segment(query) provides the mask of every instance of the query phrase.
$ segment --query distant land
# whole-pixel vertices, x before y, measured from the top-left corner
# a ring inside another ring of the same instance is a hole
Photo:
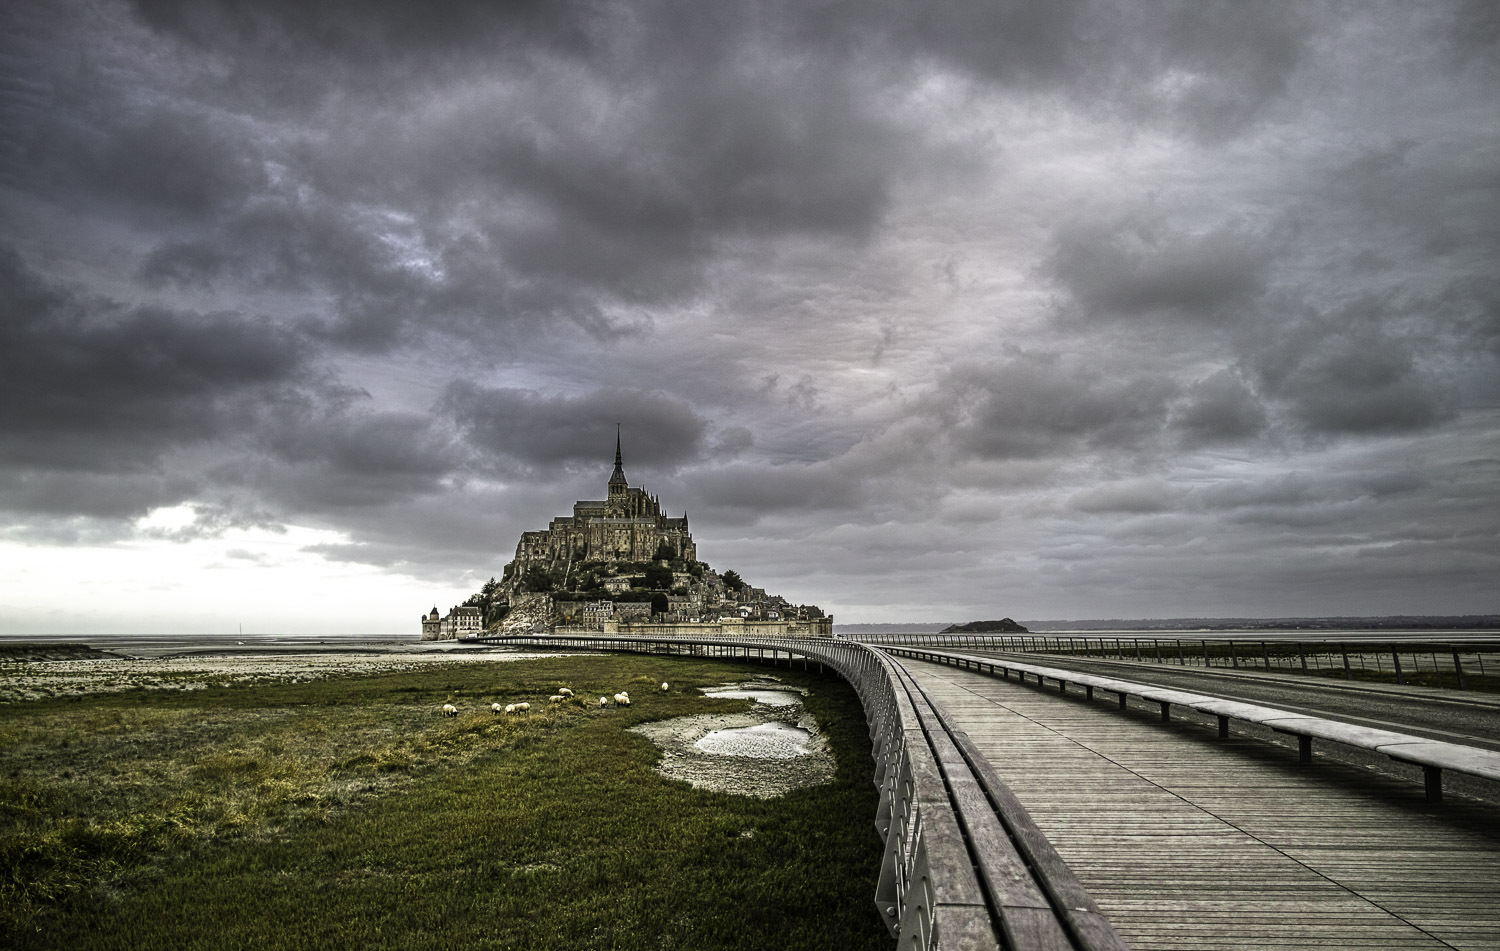
[[[955,624],[943,629],[940,633],[1029,633],[1028,629],[1009,618],[997,620],[985,620],[975,621],[964,624]]]
[[[1032,632],[1104,630],[1152,631],[1277,630],[1477,630],[1500,629],[1500,615],[1466,615],[1458,616],[1301,617],[1259,618],[1184,618],[1053,620],[1027,620],[1020,622]],[[938,633],[956,622],[914,622],[902,623],[835,624],[834,631],[845,634]]]

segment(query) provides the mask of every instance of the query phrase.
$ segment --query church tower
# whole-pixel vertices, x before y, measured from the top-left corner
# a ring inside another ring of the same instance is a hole
[[[608,483],[608,498],[613,501],[623,499],[628,490],[628,483],[623,472],[622,457],[619,428],[617,424],[617,442],[614,469]]]

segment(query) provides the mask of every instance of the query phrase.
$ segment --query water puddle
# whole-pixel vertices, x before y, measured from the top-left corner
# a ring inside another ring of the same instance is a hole
[[[775,759],[791,759],[812,754],[810,745],[814,735],[809,731],[781,721],[774,721],[736,729],[716,730],[705,735],[694,744],[697,749],[713,755]]]
[[[833,756],[816,720],[802,708],[804,690],[775,683],[744,682],[702,689],[707,696],[723,699],[749,699],[756,702],[748,711],[739,713],[705,714],[643,724],[630,729],[647,737],[663,751],[655,770],[663,776],[688,782],[694,787],[762,798],[774,798],[799,787],[832,781],[836,770]]]
[[[770,706],[787,707],[800,704],[802,698],[798,693],[784,688],[768,688],[750,685],[737,684],[713,688],[700,688],[705,695],[716,698],[739,699],[751,699],[758,703]]]

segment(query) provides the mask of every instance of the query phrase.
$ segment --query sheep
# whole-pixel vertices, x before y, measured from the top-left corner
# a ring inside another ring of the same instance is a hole
[[[570,688],[564,687],[559,689],[559,694],[565,697],[571,697],[575,694]]]
[[[441,709],[442,715],[446,717],[456,717],[459,711],[456,706],[450,703],[445,703]]]
[[[669,685],[666,681],[661,684],[661,690],[666,693],[669,689]]]
[[[513,714],[516,710],[516,704],[509,704],[504,707],[504,713],[508,715]]]
[[[497,701],[492,704],[492,711],[498,714],[502,712],[502,707]]]
[[[565,698],[564,696],[559,694],[560,695],[552,695],[548,698],[550,703],[556,704],[562,702]]]
[[[615,695],[614,700],[617,705],[629,707],[630,703],[629,695],[622,691],[622,692]]]
[[[603,696],[599,697],[599,704],[601,708],[607,707],[608,703],[608,698]]]
[[[516,712],[525,712],[529,711],[531,705],[527,702],[523,702],[515,704]]]

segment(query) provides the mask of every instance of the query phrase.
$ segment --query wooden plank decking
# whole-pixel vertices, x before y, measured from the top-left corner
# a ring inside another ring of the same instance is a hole
[[[1490,813],[1425,805],[1420,784],[1397,782],[1340,764],[1297,765],[1295,752],[1246,738],[1212,739],[1212,732],[1156,723],[1148,715],[1124,716],[1101,701],[1091,704],[949,667],[909,661],[905,664],[981,749],[1134,949],[1500,949],[1500,818]]]

